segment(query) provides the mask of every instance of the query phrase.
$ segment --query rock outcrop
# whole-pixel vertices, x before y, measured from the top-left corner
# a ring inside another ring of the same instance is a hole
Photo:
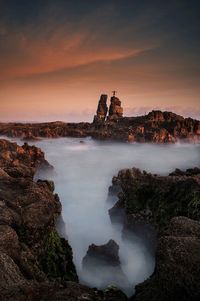
[[[92,121],[96,124],[104,122],[107,116],[108,107],[107,106],[107,96],[106,94],[102,94],[100,97],[100,98],[97,109],[96,115],[94,117],[94,121]]]
[[[87,253],[83,259],[82,264],[83,270],[87,277],[91,279],[95,278],[98,279],[99,284],[102,289],[107,287],[109,285],[115,285],[120,288],[128,287],[128,280],[122,270],[120,261],[119,256],[119,247],[114,240],[109,240],[105,245],[97,246],[93,244],[89,246]]]
[[[121,102],[118,97],[112,96],[110,102],[109,112],[109,116],[108,118],[109,120],[116,119],[123,117],[123,108],[121,106]]]
[[[101,266],[103,265],[108,266],[108,265],[113,266],[120,266],[119,251],[119,247],[117,244],[114,240],[109,240],[105,245],[97,246],[94,244],[90,245],[89,247],[86,255],[83,259],[82,264],[83,264],[83,268],[87,266],[92,261],[99,261]]]
[[[118,174],[116,182],[121,185],[122,193],[119,194],[119,207],[124,209],[126,215],[134,215],[139,220],[149,222],[158,227],[165,227],[172,217],[180,215],[199,220],[200,218],[200,213],[198,209],[200,205],[200,168],[189,169],[184,172],[177,170],[167,176],[163,176],[153,175],[144,171],[143,173],[139,169],[133,168],[129,169],[121,170]],[[111,216],[113,212],[111,208],[110,212]]]
[[[32,287],[32,282],[39,282],[49,281],[52,279],[59,279],[77,281],[78,279],[72,260],[72,252],[71,248],[66,240],[60,238],[55,228],[55,220],[60,214],[61,210],[61,206],[58,195],[53,193],[54,187],[52,182],[48,181],[43,181],[33,182],[33,176],[38,168],[52,168],[49,163],[45,160],[44,153],[36,147],[25,144],[21,147],[14,143],[4,140],[0,140],[0,268],[1,272],[0,283],[0,296],[5,300],[14,300],[14,296],[7,298],[7,292],[15,291],[14,287],[18,288],[22,286],[25,288]]]
[[[200,279],[200,222],[189,219],[185,217],[174,217],[170,222],[167,228],[159,237],[156,255],[156,265],[154,274],[147,280],[143,283],[137,286],[135,296],[130,300],[139,301],[174,301],[178,300],[189,301],[197,301],[200,297],[200,286],[199,288]]]
[[[52,167],[45,159],[44,153],[38,147],[26,145],[20,146],[5,140],[0,140],[0,301],[38,301],[42,300],[57,301],[63,300],[74,301],[111,301],[115,300],[120,301],[126,301],[127,297],[118,289],[108,289],[104,292],[84,286],[78,283],[78,278],[73,261],[72,250],[66,239],[60,237],[57,232],[55,226],[56,219],[60,216],[61,210],[61,205],[58,195],[54,193],[54,182],[46,180],[39,180],[36,182],[32,179],[39,168],[48,168],[52,169]]]
[[[82,123],[67,123],[56,121],[58,122],[26,124],[16,123],[0,123],[0,135],[3,135],[11,137],[19,137],[24,140],[34,141],[43,138],[72,137],[85,137],[89,136],[96,139],[107,140],[105,139],[133,142],[171,143],[174,143],[180,140],[188,142],[195,142],[200,141],[200,121],[190,118],[185,118],[176,114],[171,112],[153,111],[148,113],[147,115],[135,117],[123,117],[123,109],[121,106],[121,101],[116,96],[112,96],[108,115],[107,99],[107,95],[102,94],[98,104],[97,112],[92,123],[80,122]]]
[[[130,299],[136,301],[166,301],[185,300],[197,301],[200,297],[200,239],[199,235],[200,225],[200,169],[196,168],[183,171],[177,169],[167,176],[161,176],[155,175],[133,168],[122,170],[119,172],[117,177],[114,178],[113,185],[117,184],[117,191],[121,185],[121,191],[118,195],[119,200],[109,212],[112,220],[120,217],[123,224],[123,237],[125,238],[132,233],[145,241],[152,252],[156,252],[156,265],[155,270],[152,276],[141,284],[136,286],[136,294]],[[114,187],[110,190],[114,191]]]

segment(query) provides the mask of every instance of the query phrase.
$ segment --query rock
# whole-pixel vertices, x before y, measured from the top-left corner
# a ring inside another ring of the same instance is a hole
[[[86,256],[84,257],[82,262],[83,266],[83,267],[90,263],[94,258],[95,262],[97,260],[101,262],[101,265],[119,266],[120,265],[120,261],[118,253],[119,251],[119,247],[114,240],[109,240],[106,244],[101,246],[97,246],[94,244],[90,245],[87,252]]]
[[[99,123],[103,121],[105,121],[107,114],[108,109],[107,104],[107,96],[106,94],[102,94],[100,97],[100,98],[97,109],[97,115],[94,116],[94,121],[92,122],[96,123]]]
[[[97,110],[97,115],[94,116],[94,121],[91,123],[82,122],[78,123],[72,123],[56,122],[27,124],[13,123],[0,123],[0,135],[5,135],[11,137],[19,137],[23,139],[33,140],[42,138],[73,137],[77,137],[81,138],[89,136],[98,139],[104,140],[106,139],[130,142],[142,142],[165,143],[174,143],[180,140],[188,142],[200,142],[200,121],[190,118],[184,118],[172,112],[163,111],[155,111],[150,112],[146,115],[134,117],[123,117],[123,110],[121,106],[121,101],[116,97],[112,95],[109,111],[109,115],[106,119],[108,109],[106,104],[107,96],[103,94],[100,98]],[[5,157],[9,154],[4,154]]]
[[[52,167],[45,159],[42,150],[34,146],[30,146],[25,142],[23,146],[19,146],[15,143],[12,143],[6,140],[0,139],[0,168],[4,170],[8,175],[15,177],[33,177],[37,169],[42,168],[48,169],[52,169]]]
[[[123,238],[130,240],[132,234],[135,240],[135,235],[144,241],[151,252],[156,254],[156,265],[155,270],[152,276],[141,284],[136,286],[136,294],[129,300],[140,301],[153,301],[198,300],[200,296],[200,291],[199,287],[200,279],[200,216],[199,212],[200,204],[200,169],[196,167],[185,171],[177,170],[167,176],[160,176],[141,171],[136,168],[121,170],[114,179],[121,187],[122,192],[119,196],[119,200],[109,212],[112,218],[118,213],[117,209],[124,210],[124,215],[121,221],[123,224]]]
[[[165,227],[171,218],[178,215],[186,216],[195,219],[200,219],[199,209],[200,203],[200,175],[199,168],[191,169],[184,172],[176,171],[167,176],[163,176],[153,175],[149,173],[143,172],[135,168],[130,169],[120,170],[117,177],[121,187],[122,192],[118,201],[113,208],[109,210],[109,214],[118,215],[118,209],[123,212],[124,209],[127,217],[129,215],[134,215],[137,221],[151,223],[157,227]]]
[[[72,250],[68,243],[64,238],[60,238],[55,229],[55,220],[60,215],[61,209],[61,205],[58,196],[53,194],[55,184],[51,181],[39,180],[37,183],[33,181],[33,177],[38,168],[51,166],[45,159],[44,154],[39,148],[25,144],[21,147],[14,143],[4,140],[0,140],[0,240],[0,267],[1,271],[0,282],[0,294],[4,300],[10,300],[6,294],[7,291],[15,291],[14,287],[17,285],[31,288],[33,284],[29,281],[47,281],[51,279],[79,281],[72,259]]]
[[[123,108],[121,106],[121,102],[118,97],[112,96],[110,101],[111,103],[110,102],[109,113],[109,119],[113,119],[123,117]]]
[[[114,240],[109,240],[107,244],[101,246],[97,246],[93,244],[89,246],[86,256],[83,258],[82,263],[83,270],[87,278],[91,279],[98,279],[98,286],[103,289],[109,285],[115,285],[120,288],[124,290],[129,286],[128,280],[122,270],[120,261],[119,256],[119,247]]]
[[[118,195],[121,191],[120,180],[119,182],[117,177],[113,177],[112,180],[112,184],[109,188],[108,193],[107,202],[108,202],[112,204],[116,202],[118,198]]]
[[[51,165],[45,160],[44,154],[39,148],[26,144],[21,147],[14,143],[4,140],[0,140],[0,272],[0,301],[23,301],[27,300],[32,301],[46,300],[59,301],[63,300],[74,301],[96,300],[101,301],[111,301],[116,295],[119,301],[124,301],[124,295],[121,291],[105,293],[95,289],[91,289],[78,283],[78,278],[73,261],[72,250],[67,240],[59,236],[55,228],[55,223],[61,212],[61,205],[58,196],[54,193],[54,182],[45,180],[32,181],[38,168],[47,168]]]
[[[130,300],[139,301],[174,301],[178,300],[189,301],[189,300],[194,301],[199,300],[200,296],[200,286],[199,288],[200,279],[200,222],[195,221],[184,217],[176,217],[171,220],[167,229],[159,238],[156,256],[156,265],[154,274],[147,280],[137,286],[135,296]]]

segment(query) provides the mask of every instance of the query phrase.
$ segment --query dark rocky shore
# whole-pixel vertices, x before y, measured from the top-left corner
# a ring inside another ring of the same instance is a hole
[[[55,227],[55,222],[61,213],[61,205],[58,195],[54,193],[54,184],[50,181],[40,181],[34,182],[33,177],[38,168],[43,168],[52,169],[52,166],[44,159],[44,154],[39,148],[25,144],[21,147],[6,140],[0,140],[0,272],[0,300],[4,301],[47,300],[66,300],[70,301],[93,300],[103,301],[126,300],[126,296],[117,289],[111,289],[103,292],[83,286],[78,283],[78,277],[73,262],[72,249],[65,238],[60,238]]]
[[[133,168],[121,170],[117,176],[113,178],[113,184],[109,190],[110,197],[118,192],[118,201],[109,211],[112,222],[119,222],[123,223],[123,236],[125,240],[127,236],[130,238],[133,233],[141,239],[142,238],[156,255],[156,265],[155,270],[152,276],[141,284],[136,286],[136,291],[135,296],[130,299],[133,301],[174,301],[178,300],[197,301],[200,297],[200,194],[200,168],[189,169],[184,172],[178,169],[167,176],[162,176],[154,175]]]
[[[96,114],[92,123],[80,122],[82,123],[67,123],[58,121],[58,122],[26,124],[18,123],[0,123],[0,135],[5,135],[11,137],[19,137],[25,140],[36,140],[42,138],[75,137],[85,137],[90,136],[96,139],[105,139],[121,141],[138,142],[169,143],[173,143],[182,140],[188,142],[200,141],[200,121],[189,118],[185,118],[176,114],[171,112],[153,111],[148,113],[147,115],[135,117],[123,117],[123,109],[121,106],[121,102],[118,97],[113,96],[111,97],[109,110],[107,104],[107,95],[101,95],[98,105]]]
[[[34,181],[34,176],[39,169],[53,170],[52,166],[46,161],[42,150],[34,146],[29,146],[26,142],[22,147],[3,139],[0,142],[0,296],[0,300],[5,301],[20,300],[58,300],[79,301],[83,300],[106,301],[124,301],[128,299],[118,288],[111,287],[104,291],[89,288],[80,284],[73,261],[72,250],[67,240],[59,236],[56,230],[55,223],[61,212],[61,205],[58,195],[54,193],[54,183],[46,180]],[[118,201],[109,211],[111,222],[124,224],[122,234],[124,240],[134,235],[146,242],[149,249],[156,257],[156,266],[153,275],[142,283],[136,286],[136,294],[129,300],[140,301],[196,301],[200,299],[200,168],[189,169],[185,171],[177,170],[167,176],[154,175],[133,168],[120,171],[118,175],[113,178],[113,184],[109,189],[108,201],[112,204],[113,198]],[[90,136],[97,139],[107,139],[134,142],[172,143],[181,140],[189,142],[200,141],[200,121],[182,117],[170,112],[153,111],[144,116],[136,117],[123,117],[123,111],[120,100],[113,95],[109,109],[107,106],[107,96],[102,94],[93,123],[67,123],[59,122],[36,124],[0,123],[0,135],[5,135],[11,137],[19,137],[25,140],[36,140],[42,138],[73,137],[83,137]],[[125,280],[118,256],[118,247],[114,241],[110,241],[107,245],[99,246],[91,245],[83,262],[85,266],[89,265],[95,260],[100,266],[112,258],[110,263],[120,275],[119,282]],[[133,279],[127,279],[131,284]]]

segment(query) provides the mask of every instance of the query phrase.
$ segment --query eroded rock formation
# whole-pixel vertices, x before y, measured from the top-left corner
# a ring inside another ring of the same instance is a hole
[[[104,122],[107,116],[108,107],[107,106],[107,96],[106,94],[102,94],[100,97],[100,98],[97,109],[96,115],[94,116],[94,120],[93,122],[95,123]]]
[[[52,169],[52,167],[45,159],[44,154],[39,148],[25,144],[21,147],[14,143],[4,140],[0,140],[0,301],[38,301],[42,300],[57,301],[63,300],[74,301],[91,301],[95,300],[102,301],[126,301],[127,297],[118,289],[108,289],[104,292],[89,288],[78,283],[78,278],[72,258],[72,250],[66,239],[60,237],[57,232],[55,226],[55,222],[61,211],[61,205],[58,195],[54,193],[54,185],[52,181],[42,180],[34,181],[33,177],[38,168],[48,168]]]
[[[149,244],[150,250],[154,252],[156,246],[156,265],[155,270],[152,276],[141,284],[136,286],[136,294],[130,300],[139,301],[161,301],[190,300],[195,301],[200,298],[200,241],[199,237],[200,223],[200,168],[189,169],[185,171],[177,170],[167,176],[161,176],[155,175],[134,168],[130,169],[121,170],[114,179],[113,184],[121,185],[121,191],[118,195],[119,199],[115,205],[109,212],[112,220],[120,217],[123,224],[123,237],[133,234],[144,239]],[[158,231],[158,242],[157,244],[155,236]]]
[[[174,143],[180,140],[188,142],[195,142],[200,141],[200,121],[189,118],[185,118],[176,114],[171,112],[153,111],[148,113],[147,115],[135,117],[123,117],[123,109],[121,106],[121,102],[116,96],[112,96],[108,117],[107,114],[108,108],[106,103],[107,99],[107,95],[102,94],[98,104],[97,112],[92,123],[80,122],[82,123],[67,123],[56,121],[58,122],[28,124],[12,123],[0,123],[0,135],[5,135],[11,137],[19,137],[25,140],[37,140],[42,138],[73,137],[85,137],[89,136],[97,139],[106,140],[106,139],[123,141],[136,142],[171,143]]]
[[[128,280],[122,270],[120,261],[119,256],[119,247],[114,240],[109,240],[105,245],[97,246],[93,244],[89,246],[86,256],[83,258],[82,262],[83,270],[87,277],[97,277],[101,287],[104,288],[109,285],[115,285],[120,288],[128,287]]]
[[[109,114],[109,120],[113,119],[117,119],[123,117],[123,108],[121,106],[121,102],[118,97],[112,96],[110,101]]]
[[[136,295],[130,300],[139,301],[174,301],[178,300],[189,301],[195,301],[200,299],[200,286],[199,288],[200,279],[200,222],[189,219],[185,217],[174,217],[170,222],[167,229],[159,237],[156,255],[156,265],[154,274],[147,280],[136,287]]]

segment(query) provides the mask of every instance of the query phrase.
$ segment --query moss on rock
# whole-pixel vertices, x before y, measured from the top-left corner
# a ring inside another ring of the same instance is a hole
[[[76,272],[75,267],[72,260],[72,250],[68,243],[64,238],[60,238],[56,230],[54,228],[49,234],[46,239],[44,244],[45,248],[45,251],[40,261],[40,265],[42,269],[48,277],[49,278],[55,279],[56,278],[60,278],[64,280],[73,281],[78,281],[78,278]]]

